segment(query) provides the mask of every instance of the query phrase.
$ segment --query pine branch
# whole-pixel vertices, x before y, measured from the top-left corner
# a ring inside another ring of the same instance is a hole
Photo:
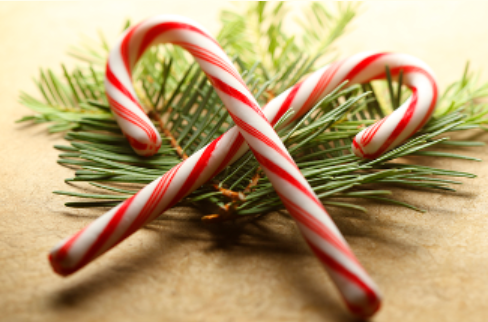
[[[133,195],[143,185],[149,183],[232,127],[233,122],[207,79],[182,49],[171,45],[151,48],[144,55],[134,71],[136,91],[163,138],[163,144],[157,154],[151,158],[137,156],[130,147],[112,116],[104,94],[103,81],[103,65],[110,47],[101,35],[100,40],[72,50],[71,54],[81,59],[82,65],[70,72],[63,67],[62,77],[49,70],[42,70],[37,84],[43,99],[36,99],[25,93],[21,94],[21,102],[37,113],[19,121],[50,122],[49,132],[67,132],[65,137],[69,145],[55,146],[60,152],[58,163],[75,168],[75,176],[65,181],[89,183],[86,192],[58,191],[54,193],[80,198],[84,201],[68,202],[67,207],[111,207]],[[411,156],[459,158],[469,160],[480,160],[439,150],[446,146],[450,148],[480,146],[480,142],[451,141],[445,133],[475,128],[487,129],[488,106],[479,99],[488,97],[488,84],[479,85],[467,66],[462,79],[448,87],[441,98],[435,115],[419,133],[399,147],[373,160],[363,160],[350,153],[351,140],[355,134],[401,105],[403,99],[409,96],[409,90],[402,86],[402,72],[396,85],[392,80],[337,89],[299,120],[278,131],[300,169],[324,204],[366,211],[366,209],[351,202],[350,198],[386,202],[420,211],[418,207],[392,198],[386,187],[399,186],[408,189],[454,190],[451,186],[461,182],[451,179],[456,177],[475,178],[473,174],[451,170],[400,163],[398,158]],[[250,3],[245,15],[225,10],[221,16],[223,27],[217,38],[234,59],[235,63],[258,102],[263,105],[317,67],[318,62],[331,52],[333,43],[344,31],[355,14],[356,6],[339,4],[334,9],[315,2],[308,6],[299,20],[303,34],[289,35],[283,29],[283,22],[290,17],[285,3]],[[206,221],[219,221],[246,215],[257,215],[284,208],[250,151],[215,178],[195,191],[181,202],[186,205],[206,206],[210,213],[201,218]],[[304,47],[309,55],[303,56]]]

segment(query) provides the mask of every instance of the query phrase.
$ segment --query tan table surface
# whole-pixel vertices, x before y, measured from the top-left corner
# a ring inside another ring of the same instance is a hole
[[[36,92],[31,80],[40,66],[57,68],[60,61],[70,61],[64,53],[69,45],[77,44],[81,33],[95,37],[97,28],[103,29],[112,41],[125,18],[130,17],[135,21],[155,13],[180,13],[196,19],[213,31],[218,31],[218,9],[232,4],[213,1],[162,1],[153,3],[112,2],[56,3],[0,3],[0,147],[0,321],[352,321],[322,268],[304,244],[292,221],[277,213],[258,221],[237,224],[202,225],[195,214],[185,209],[175,209],[78,273],[68,278],[61,278],[52,272],[47,261],[47,252],[55,243],[90,223],[101,211],[71,210],[64,207],[65,198],[53,195],[50,191],[67,188],[62,179],[72,176],[72,171],[56,164],[57,152],[51,146],[63,142],[61,135],[47,135],[43,126],[17,125],[13,121],[30,112],[18,103],[18,91]],[[426,208],[428,212],[423,214],[393,206],[368,205],[369,214],[329,209],[359,258],[384,292],[384,306],[373,321],[486,321],[488,317],[488,191],[487,187],[488,163],[435,159],[427,164],[477,173],[478,179],[464,180],[458,194],[395,190],[396,197]],[[488,2],[385,2],[366,2],[351,32],[339,42],[340,50],[345,56],[362,50],[387,50],[408,52],[424,60],[436,71],[442,86],[458,78],[468,58],[475,68],[488,68]],[[464,153],[488,159],[487,148],[476,148]],[[487,134],[480,139],[488,142]]]

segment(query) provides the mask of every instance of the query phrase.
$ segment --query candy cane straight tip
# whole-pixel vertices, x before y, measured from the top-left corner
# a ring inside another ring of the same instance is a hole
[[[54,272],[61,276],[67,276],[74,272],[73,271],[65,268],[60,262],[55,253],[51,253],[48,255],[48,259],[52,268]]]
[[[171,43],[181,46],[192,54],[208,77],[237,125],[145,187],[135,195],[97,219],[83,230],[59,243],[51,252],[50,261],[54,270],[61,275],[68,275],[83,267],[158,216],[240,157],[250,148],[289,212],[295,220],[304,238],[330,275],[352,313],[366,317],[379,310],[381,298],[377,287],[359,263],[293,160],[272,127],[291,107],[296,113],[286,122],[291,122],[303,114],[345,80],[350,80],[350,85],[384,77],[384,66],[389,65],[393,75],[401,68],[404,72],[406,85],[412,88],[413,94],[405,109],[384,119],[372,130],[367,129],[359,134],[355,141],[364,157],[383,152],[399,144],[427,121],[435,105],[437,89],[430,72],[424,64],[408,55],[379,53],[361,53],[318,70],[303,81],[276,97],[261,110],[232,63],[210,34],[194,22],[186,18],[177,16],[155,16],[129,29],[110,53],[105,80],[106,92],[118,123],[137,153],[151,155],[160,141],[159,135],[136,100],[132,84],[131,71],[137,61],[149,46],[159,43]]]

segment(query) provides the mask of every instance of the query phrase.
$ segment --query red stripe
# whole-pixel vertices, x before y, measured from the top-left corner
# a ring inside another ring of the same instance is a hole
[[[350,283],[354,283],[359,288],[363,290],[369,301],[369,305],[365,307],[356,306],[352,303],[348,302],[346,298],[343,297],[350,310],[362,316],[370,316],[379,309],[380,304],[380,300],[377,296],[375,291],[362,281],[362,279],[350,271],[339,262],[335,260],[330,256],[312,243],[309,239],[304,236],[305,241],[307,242],[312,250],[325,266],[346,278]],[[330,235],[320,227],[324,225],[319,222],[312,222],[317,220],[316,219],[292,202],[284,197],[280,194],[285,205],[290,213],[295,219],[309,228],[321,237],[331,243],[353,262],[360,266],[360,264],[349,249],[339,240],[332,234]],[[332,240],[329,239],[330,236]]]
[[[336,63],[334,63],[321,75],[317,83],[316,83],[309,96],[303,105],[302,108],[307,110],[310,108],[309,107],[313,106],[319,96],[323,93],[324,89],[328,83],[327,79],[328,80],[329,80],[333,70],[336,71],[337,69]]]
[[[137,217],[132,223],[126,231],[121,239],[124,239],[140,228],[154,209],[160,199],[160,192],[165,185],[173,169],[172,169],[164,175],[159,181],[155,188],[151,193],[143,208]]]
[[[181,163],[171,169],[162,176],[156,187],[153,191],[142,209],[137,217],[123,235],[120,239],[121,240],[125,239],[136,231],[145,224],[154,212],[158,205],[164,197],[169,186],[182,164]]]
[[[363,149],[361,145],[357,142],[357,141],[355,136],[352,143],[355,148],[359,153],[361,157],[366,158],[365,156],[366,154]]]
[[[155,38],[166,32],[176,29],[191,31],[199,34],[205,37],[215,43],[220,49],[220,46],[213,37],[209,35],[203,31],[191,25],[185,23],[179,22],[164,22],[149,28],[151,29],[147,30],[141,43],[137,56],[137,60],[139,60],[143,53],[148,48]]]
[[[417,66],[411,65],[405,65],[403,66],[399,66],[391,69],[390,72],[392,76],[398,75],[400,71],[403,71],[404,75],[406,75],[409,73],[419,73],[425,76],[429,81],[432,87],[433,93],[433,98],[430,106],[428,112],[424,118],[423,122],[426,122],[433,111],[435,107],[437,101],[438,95],[438,89],[437,84],[435,80],[432,75],[425,70]],[[386,76],[385,72],[384,72],[367,81],[375,79],[385,78]]]
[[[166,32],[176,29],[180,29],[195,32],[205,37],[210,40],[224,52],[214,38],[201,30],[191,25],[179,22],[165,22],[152,27],[146,32],[139,49],[136,60],[137,62],[145,51],[157,37]],[[195,44],[181,41],[173,41],[172,44],[179,45],[187,50],[196,57],[204,60],[218,66],[232,75],[244,86],[246,86],[242,79],[235,69],[230,66],[219,56]],[[124,63],[128,58],[128,50],[123,51]],[[126,39],[128,44],[130,37],[135,29],[131,31]],[[128,45],[123,43],[124,49]],[[126,66],[129,66],[127,62]]]
[[[219,56],[208,50],[202,47],[186,42],[172,42],[173,44],[178,45],[185,49],[189,52],[196,58],[198,58],[208,62],[222,69],[233,76],[237,80],[245,87],[247,86],[240,75],[235,69],[234,67],[224,60]]]
[[[227,152],[225,157],[224,159],[214,172],[208,179],[213,178],[219,173],[227,166],[228,166],[231,160],[245,142],[245,141],[242,135],[238,132],[238,133],[231,146]],[[224,134],[218,138],[219,140],[226,134]]]
[[[106,68],[106,77],[109,82],[128,98],[137,105],[137,106],[140,110],[144,112],[143,108],[142,108],[137,100],[129,91],[119,80],[112,71],[109,63],[107,63]]]
[[[290,108],[293,101],[301,86],[303,82],[299,82],[301,83],[296,84],[289,93],[284,101],[280,107],[278,111],[274,117],[270,122],[271,125],[275,125],[281,118]],[[266,107],[265,105],[264,110]]]
[[[130,48],[129,44],[132,37],[136,29],[137,28],[143,23],[141,22],[136,25],[133,26],[124,37],[122,42],[120,46],[120,53],[125,66],[127,72],[130,78],[131,77],[132,79],[132,70],[130,66],[129,57],[129,48]]]
[[[63,245],[59,250],[49,256],[49,259],[55,272],[61,275],[65,275],[69,274],[70,269],[63,267],[60,262],[64,261],[70,250],[73,244],[83,233],[89,226],[87,226],[81,230],[74,235],[67,241]]]
[[[107,97],[114,113],[115,113],[124,119],[128,121],[142,129],[153,143],[157,143],[157,135],[153,127],[151,127],[149,123],[129,109],[120,104],[114,99],[107,94]]]
[[[206,148],[188,176],[178,192],[169,204],[168,208],[180,200],[187,194],[188,194],[191,189],[197,180],[204,171],[208,164],[213,152],[221,138],[220,136],[210,144]]]
[[[277,192],[283,202],[294,218],[299,222],[315,233],[319,236],[324,240],[340,251],[352,261],[359,265],[359,263],[350,250],[343,241],[338,238],[326,225],[318,220],[313,215],[306,211],[301,207],[287,198],[281,193]],[[324,208],[325,215],[327,213]],[[319,206],[323,207],[322,205]]]
[[[260,131],[233,114],[229,110],[229,113],[236,124],[240,129],[248,133],[262,142],[277,152],[282,156],[292,165],[296,168],[296,165],[292,158],[288,154],[286,149],[284,149],[267,136]]]
[[[352,82],[353,78],[355,77],[367,67],[378,59],[385,56],[389,54],[390,53],[378,53],[372,55],[365,58],[357,64],[354,67],[344,78],[343,81],[348,80]]]
[[[135,149],[140,151],[141,150],[145,150],[148,148],[148,144],[143,143],[132,137],[125,132],[123,132],[124,134],[127,138],[131,146]]]
[[[215,89],[220,91],[229,96],[237,100],[250,107],[257,115],[261,117],[268,122],[267,118],[264,115],[262,111],[259,107],[254,101],[249,99],[247,96],[218,78],[210,75],[207,76],[213,85]]]
[[[430,106],[422,121],[412,133],[416,133],[428,120],[433,112],[435,108],[438,96],[438,91],[437,84],[435,80],[430,73],[416,66],[406,65],[408,66],[401,66],[391,69],[391,73],[393,76],[398,75],[401,69],[405,73],[419,73],[425,76],[429,81],[432,87],[433,95],[432,101]]]
[[[392,142],[398,138],[409,124],[414,114],[417,105],[418,99],[417,90],[415,87],[411,87],[412,91],[411,101],[401,120],[398,123],[393,131],[379,149],[374,153],[374,157],[378,156],[388,149]]]
[[[332,79],[336,74],[339,69],[343,64],[344,60],[334,63],[326,70],[324,72],[315,86],[310,95],[306,101],[302,106],[297,114],[295,118],[297,118],[302,115],[306,113],[310,108],[318,102],[320,98],[324,96],[326,88],[328,87]]]
[[[213,64],[213,65],[218,67],[230,74],[244,86],[246,87],[246,85],[239,75],[223,61],[217,58],[211,56],[204,52],[200,52],[189,48],[184,47],[185,49],[191,53],[194,57],[209,63]]]
[[[348,302],[344,295],[343,298],[346,303],[351,311],[359,315],[364,316],[370,316],[376,312],[380,307],[380,300],[374,291],[357,276],[353,273],[348,270],[335,260],[312,243],[306,237],[305,240],[309,246],[318,258],[328,267],[344,277],[350,282],[353,283],[364,292],[370,304],[366,307],[360,307],[356,306],[352,303]]]
[[[168,177],[169,175],[168,181],[161,194],[163,197],[167,192],[168,188],[170,187],[172,183],[174,178],[183,164],[183,162],[181,162],[181,163],[172,168],[169,172]],[[162,213],[171,207],[172,207],[172,203],[168,203],[164,209],[162,209],[160,213],[159,213],[155,215],[159,215],[161,213]],[[153,217],[149,217],[144,224],[149,221],[155,218]]]
[[[102,232],[97,238],[96,240],[88,250],[76,266],[76,270],[84,266],[93,259],[94,259],[99,251],[112,236],[114,232],[118,227],[120,223],[123,219],[129,207],[132,203],[135,198],[139,194],[136,194],[122,203],[120,207],[112,217]],[[110,247],[113,247],[121,241],[120,239]]]
[[[112,108],[112,112],[127,121],[133,124],[139,128],[144,131],[149,139],[155,142],[156,140],[156,135],[152,128],[140,117],[129,109],[127,108],[110,97],[108,99],[110,104]]]
[[[309,198],[312,201],[318,205],[323,209],[323,207],[316,197],[316,195],[308,189],[288,172],[255,150],[250,147],[261,166],[278,176],[283,180],[287,181],[290,184],[296,188]],[[273,184],[274,187],[275,185],[275,189],[278,193],[277,185]]]
[[[129,110],[112,100],[111,104],[113,108],[112,110],[114,114],[115,114],[127,121],[138,127],[145,132],[148,138],[155,144],[157,140],[156,135],[152,128],[149,127],[147,123]]]
[[[364,146],[370,143],[383,123],[387,120],[388,116],[382,119],[368,128],[366,130],[361,137],[361,144]]]

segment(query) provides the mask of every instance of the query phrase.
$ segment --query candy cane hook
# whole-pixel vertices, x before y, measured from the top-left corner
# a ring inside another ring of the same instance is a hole
[[[204,29],[188,19],[175,16],[158,16],[143,22],[127,31],[111,53],[107,67],[106,90],[119,123],[137,152],[145,155],[153,153],[158,145],[158,137],[150,136],[152,125],[140,108],[132,88],[130,71],[146,48],[156,42],[170,42],[178,44],[191,52],[212,81],[225,104],[241,129],[233,128],[152,183],[128,200],[99,218],[80,232],[57,245],[51,252],[50,259],[54,270],[65,276],[82,267],[156,217],[242,155],[248,149],[243,137],[247,140],[287,208],[296,220],[306,240],[324,264],[343,296],[349,308],[357,314],[365,316],[373,314],[379,308],[379,296],[376,287],[359,264],[336,228],[295,166],[266,119],[273,124],[291,107],[295,110],[297,118],[346,78],[358,82],[380,77],[378,65],[389,63],[391,68],[406,66],[416,66],[419,72],[409,71],[414,74],[431,75],[424,64],[408,56],[402,57],[407,63],[393,54],[383,54],[361,68],[354,68],[373,54],[356,55],[345,61],[327,66],[313,74],[309,78],[280,95],[264,108],[266,120],[257,108],[257,104],[228,58]],[[432,93],[436,93],[435,80],[431,85]],[[436,103],[433,94],[429,106]],[[388,59],[398,62],[395,66]],[[340,67],[349,66],[349,71]]]

